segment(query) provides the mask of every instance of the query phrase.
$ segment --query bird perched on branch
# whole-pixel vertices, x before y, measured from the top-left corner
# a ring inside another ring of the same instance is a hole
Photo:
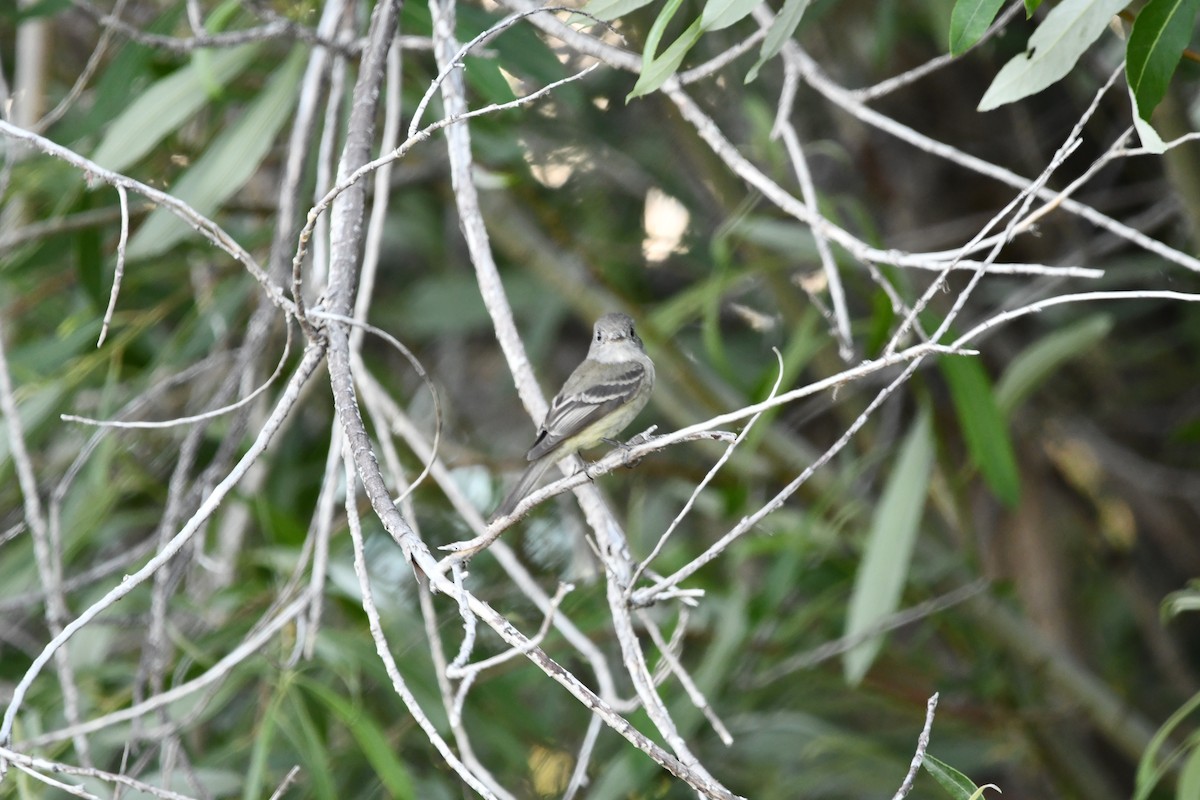
[[[655,380],[653,361],[647,356],[630,317],[622,313],[608,313],[596,320],[588,356],[573,372],[553,400],[536,439],[526,456],[529,465],[516,484],[493,514],[492,519],[508,515],[536,484],[548,467],[576,451],[590,448],[615,435],[628,426],[648,402]]]

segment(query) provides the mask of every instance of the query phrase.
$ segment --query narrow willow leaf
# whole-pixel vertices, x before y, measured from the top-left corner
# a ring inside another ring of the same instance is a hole
[[[211,83],[227,85],[251,64],[260,51],[258,44],[212,52],[205,69],[201,69],[196,62],[191,62],[153,84],[135,100],[113,121],[92,157],[95,162],[108,169],[120,172],[135,163],[211,101],[207,91]]]
[[[1067,75],[1080,57],[1105,31],[1112,16],[1128,5],[1128,0],[1065,0],[1050,11],[1030,38],[1026,51],[1010,60],[998,73],[979,103],[978,110],[986,111],[1040,92]]]
[[[949,48],[952,55],[958,55],[966,51],[977,42],[994,20],[1005,0],[956,0],[950,19]]]
[[[662,8],[648,32],[643,51],[643,73],[647,70],[656,58],[660,43],[668,25],[681,5],[683,0],[668,0],[667,4]]]
[[[729,27],[747,16],[758,3],[758,0],[708,0],[701,15],[701,28],[706,31],[714,31]]]
[[[593,0],[584,6],[582,10],[602,20],[608,21],[618,18],[649,4],[653,0]],[[585,17],[579,16],[578,20],[591,22]]]
[[[751,83],[757,76],[759,71],[764,64],[778,54],[786,42],[790,40],[801,20],[811,0],[785,0],[785,4],[777,17],[773,26],[765,38],[760,50],[760,57],[747,74],[745,83]]]
[[[954,800],[968,800],[974,795],[978,788],[967,776],[928,753],[926,753],[922,766]]]
[[[320,682],[301,677],[298,681],[302,687],[327,706],[356,739],[363,754],[371,764],[378,778],[390,797],[400,800],[416,800],[416,793],[411,775],[403,763],[397,756],[387,734],[372,717],[361,708]]]
[[[1150,0],[1138,13],[1131,30],[1127,45],[1126,69],[1127,81],[1137,101],[1137,113],[1146,121],[1165,95],[1169,82],[1189,42],[1200,5],[1200,0]]]
[[[872,520],[862,562],[858,568],[848,610],[845,637],[856,637],[871,629],[881,620],[895,611],[901,598],[926,501],[934,453],[932,416],[926,408],[920,415],[905,439]],[[871,665],[882,644],[882,636],[875,636],[847,651],[843,659],[843,671],[848,684],[858,684]]]
[[[1160,760],[1160,752],[1165,748],[1170,748],[1170,739],[1184,719],[1200,708],[1200,693],[1197,693],[1179,707],[1157,731],[1145,748],[1138,766],[1135,778],[1135,789],[1131,800],[1146,800],[1160,781],[1173,765],[1174,758],[1170,755]]]
[[[1179,777],[1176,789],[1176,800],[1193,800],[1200,797],[1200,746],[1194,746],[1187,758]]]
[[[960,356],[951,356],[939,360],[938,365],[949,386],[957,417],[974,464],[978,467],[990,489],[1003,502],[1010,507],[1017,506],[1020,494],[1020,482],[1012,445],[1007,428],[985,370],[977,358]]]
[[[996,386],[995,394],[997,406],[1004,417],[1010,417],[1014,410],[1065,362],[1082,354],[1093,347],[1110,332],[1113,324],[1112,318],[1107,315],[1094,315],[1052,333],[1024,350],[1013,359]]]
[[[281,731],[291,742],[300,763],[304,764],[305,783],[312,796],[321,800],[339,800],[330,752],[325,746],[317,724],[313,719],[308,707],[295,691],[287,694],[284,717],[286,721],[281,727]]]
[[[1165,152],[1167,148],[1165,142],[1149,122],[1143,118],[1140,112],[1138,101],[1132,89],[1129,87],[1128,91],[1131,103],[1133,124],[1143,148],[1152,153],[1161,154]]]
[[[287,682],[277,683],[266,707],[258,716],[258,724],[253,732],[249,763],[243,785],[243,800],[256,800],[262,796],[272,747],[280,719],[280,708],[290,685]]]
[[[303,71],[307,55],[304,48],[296,47],[280,69],[275,72],[267,84],[237,121],[219,135],[173,187],[173,194],[190,205],[201,214],[210,215],[224,202],[244,186],[267,155],[280,129],[289,117],[296,98],[295,90]],[[190,228],[169,211],[160,208],[154,211],[132,238],[127,249],[129,258],[146,258],[161,254],[188,235]]]
[[[676,73],[683,59],[702,34],[701,22],[698,18],[660,56],[644,67],[633,89],[627,97],[627,101],[656,90],[668,79]]]
[[[1200,581],[1192,580],[1186,588],[1167,595],[1163,600],[1160,606],[1160,616],[1163,623],[1180,614],[1200,611]]]

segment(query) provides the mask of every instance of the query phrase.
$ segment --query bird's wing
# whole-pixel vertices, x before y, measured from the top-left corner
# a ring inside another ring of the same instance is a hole
[[[527,459],[532,461],[546,454],[561,442],[587,429],[618,408],[630,402],[637,393],[646,375],[646,366],[635,361],[599,364],[593,361],[586,373],[582,366],[573,373],[552,403],[537,439],[527,455]],[[598,367],[599,371],[593,371],[590,367]]]

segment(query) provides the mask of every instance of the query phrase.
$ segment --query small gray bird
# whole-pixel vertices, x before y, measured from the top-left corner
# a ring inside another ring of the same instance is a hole
[[[493,514],[492,519],[508,515],[531,490],[549,466],[577,451],[590,448],[615,435],[629,425],[648,402],[655,380],[654,364],[646,354],[631,317],[622,313],[609,313],[597,319],[587,357],[572,373],[552,403],[535,441],[525,457],[531,462],[514,487]]]

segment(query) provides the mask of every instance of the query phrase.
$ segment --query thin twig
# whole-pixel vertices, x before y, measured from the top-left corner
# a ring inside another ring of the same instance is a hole
[[[191,797],[137,780],[124,774],[112,773],[94,768],[80,767],[61,762],[55,762],[26,755],[8,748],[0,747],[0,757],[16,765],[49,772],[92,778],[127,787],[166,800],[194,800]],[[58,787],[84,797],[95,797],[88,793],[79,794],[61,785]]]
[[[33,126],[33,130],[42,133],[65,115],[79,98],[99,67],[113,34],[112,28],[106,27],[93,50],[84,68],[73,83],[71,88],[52,110],[45,115]],[[117,0],[111,13],[111,18],[118,19],[123,12],[127,0]]]
[[[52,656],[76,633],[159,570],[188,542],[215,511],[249,468],[265,450],[276,431],[290,413],[300,394],[301,389],[315,371],[323,356],[322,350],[309,347],[268,419],[246,453],[224,479],[215,486],[197,511],[174,537],[152,558],[77,616],[52,639],[28,668],[14,688],[0,728],[0,744],[9,740],[16,715],[32,683]]]
[[[283,294],[281,289],[271,281],[256,261],[238,242],[216,223],[175,196],[105,168],[71,150],[30,131],[20,128],[0,118],[0,134],[16,140],[27,142],[42,152],[72,165],[84,172],[90,182],[97,179],[115,187],[120,186],[134,191],[171,211],[221,250],[243,265],[262,286],[275,305],[291,314],[294,305]]]
[[[1027,8],[1022,0],[1015,0],[1004,12],[1000,14],[975,43],[961,53],[954,55],[947,53],[934,58],[919,66],[889,78],[874,85],[849,92],[855,99],[862,102],[869,102],[909,85],[926,76],[958,60],[992,38],[1005,28],[1010,21]]]
[[[353,489],[355,472],[354,464],[348,446],[343,448],[343,466],[347,489],[345,507],[354,553],[354,570],[359,582],[363,608],[367,616],[369,629],[378,654],[391,681],[393,690],[404,703],[407,710],[448,765],[473,789],[485,798],[496,798],[496,794],[459,760],[438,732],[408,688],[395,661],[383,630],[379,613],[374,601],[366,564],[363,538]]]
[[[125,266],[126,245],[128,240],[129,224],[129,209],[126,189],[118,184],[117,189],[121,214],[120,234],[117,248],[116,261],[112,286],[108,305],[106,309],[97,343],[97,349],[103,345],[111,323],[119,294]]]
[[[926,714],[923,728],[918,738],[918,743],[908,771],[902,784],[894,795],[892,800],[903,800],[911,790],[917,774],[924,760],[930,739],[930,735],[939,696],[936,692],[928,699]]]
[[[956,589],[896,612],[878,621],[867,629],[856,634],[844,636],[783,660],[771,668],[744,681],[746,688],[761,688],[773,682],[799,671],[812,668],[818,664],[842,654],[865,642],[894,630],[931,617],[945,610],[961,603],[985,591],[990,583],[985,579],[979,579]]]
[[[269,800],[280,800],[286,792],[299,776],[302,768],[298,765],[294,765],[288,772],[272,794]]]
[[[72,0],[73,4],[104,28],[114,30],[127,38],[140,44],[180,54],[186,54],[199,49],[232,47],[250,43],[280,39],[291,39],[303,41],[330,49],[347,56],[355,56],[361,48],[361,42],[341,43],[329,40],[300,24],[284,19],[279,19],[255,28],[211,34],[200,34],[189,37],[175,37],[143,31],[117,18],[116,14],[108,14],[86,0]]]
[[[103,420],[71,414],[60,414],[60,420],[111,429],[163,429],[199,423],[227,415],[245,407],[265,392],[278,378],[282,373],[289,357],[292,340],[292,328],[287,326],[283,351],[271,375],[251,392],[237,401],[197,414],[178,417],[166,420]]]
[[[37,747],[56,743],[78,735],[84,735],[105,730],[116,725],[135,720],[151,712],[169,705],[217,683],[243,664],[249,656],[256,652],[286,626],[299,616],[308,605],[309,597],[305,591],[299,595],[244,639],[240,644],[198,676],[126,708],[97,717],[77,725],[32,736],[19,743],[24,747]],[[153,736],[158,733],[150,730],[146,736]]]
[[[732,746],[734,739],[715,712],[688,672],[684,669],[672,647],[665,642],[657,625],[644,611],[637,611],[638,621],[646,628],[672,674],[680,681],[693,705],[702,712],[717,735],[726,746]]]
[[[61,637],[69,612],[62,586],[62,541],[48,521],[42,501],[32,460],[29,453],[8,365],[2,329],[0,329],[0,412],[6,420],[9,453],[14,465],[23,502],[24,520],[31,536],[38,574],[46,593],[44,617],[51,636]],[[65,717],[72,725],[79,721],[79,695],[73,667],[67,651],[54,652],[55,666],[62,693]],[[76,735],[73,744],[85,765],[91,766],[90,745],[82,735]],[[10,742],[11,728],[6,714],[4,727],[0,727],[0,746]],[[4,773],[7,763],[0,757],[0,779]],[[15,689],[11,706],[16,704],[17,693]]]
[[[799,70],[790,62],[786,62],[784,87],[779,100],[772,136],[782,138],[801,191],[801,197],[814,219],[823,220],[815,187],[804,151],[796,131],[790,120],[799,80]],[[832,304],[832,332],[838,344],[839,355],[847,364],[853,359],[854,351],[850,330],[850,323],[845,294],[837,264],[822,225],[813,225],[811,228]]]
[[[760,412],[751,417],[734,440],[729,443],[718,460],[692,491],[687,501],[669,525],[651,551],[638,565],[633,574],[626,590],[626,597],[630,597],[637,581],[650,564],[660,553],[665,546],[667,541],[693,506],[702,491],[711,483],[717,473],[732,456],[736,448],[749,434],[764,412]],[[773,349],[777,359],[778,370],[776,379],[767,397],[768,400],[776,396],[785,374],[785,369],[782,356],[778,349]]]

